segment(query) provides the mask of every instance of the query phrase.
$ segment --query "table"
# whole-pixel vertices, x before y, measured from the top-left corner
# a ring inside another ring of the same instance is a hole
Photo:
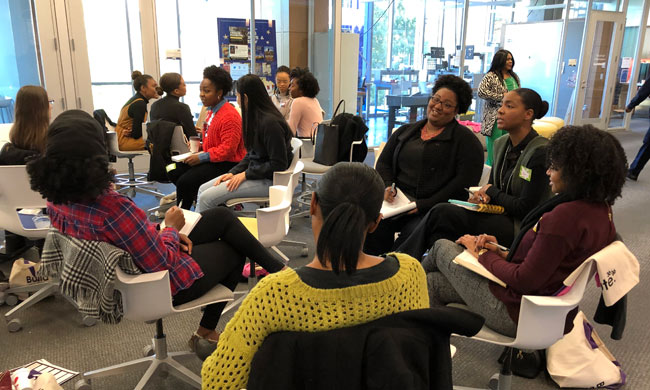
[[[402,107],[409,107],[409,122],[414,122],[417,118],[417,109],[420,107],[426,108],[430,97],[429,95],[414,95],[412,96],[386,95],[389,116],[388,116],[387,139],[389,138],[396,121],[396,111]]]

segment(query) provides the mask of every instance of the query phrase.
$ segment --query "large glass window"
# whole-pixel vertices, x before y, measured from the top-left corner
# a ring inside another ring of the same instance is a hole
[[[31,1],[18,1],[0,0],[0,38],[0,76],[0,123],[13,123],[14,103],[16,94],[22,85],[42,85],[41,81],[32,16]]]
[[[131,0],[104,2],[100,2],[92,0],[83,0],[83,6],[93,99],[95,109],[104,109],[113,121],[117,121],[120,110],[124,104],[134,93],[132,86],[131,73],[135,70],[143,71],[143,58],[139,6],[139,0]]]

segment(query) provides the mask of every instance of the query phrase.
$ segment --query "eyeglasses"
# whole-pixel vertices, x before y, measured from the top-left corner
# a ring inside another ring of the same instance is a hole
[[[456,108],[456,105],[452,105],[452,104],[448,102],[444,102],[437,96],[432,96],[430,99],[431,104],[432,102],[432,106],[437,106],[435,105],[441,104],[442,106],[443,107],[448,110],[455,108]]]

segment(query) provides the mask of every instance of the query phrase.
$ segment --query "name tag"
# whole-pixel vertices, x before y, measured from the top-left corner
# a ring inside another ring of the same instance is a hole
[[[529,182],[531,181],[532,175],[532,170],[521,165],[519,175],[520,178]]]

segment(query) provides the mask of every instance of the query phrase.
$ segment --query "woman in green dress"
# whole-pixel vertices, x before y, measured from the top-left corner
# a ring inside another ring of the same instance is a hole
[[[488,154],[486,164],[492,167],[493,159],[493,146],[495,140],[506,133],[505,131],[497,128],[496,117],[503,98],[506,93],[520,87],[521,86],[519,78],[513,70],[515,62],[511,52],[507,50],[501,49],[495,53],[488,73],[485,75],[478,88],[478,96],[484,100],[482,123],[481,133],[486,137]]]

